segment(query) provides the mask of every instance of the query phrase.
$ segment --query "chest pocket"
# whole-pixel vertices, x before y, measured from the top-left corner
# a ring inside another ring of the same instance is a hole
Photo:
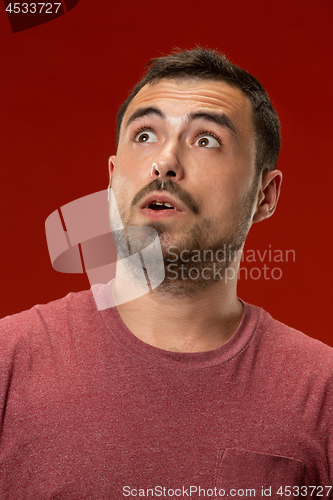
[[[305,468],[305,464],[299,460],[281,456],[277,456],[236,449],[225,449],[220,451],[215,484],[217,491],[222,490],[216,498],[219,498],[223,496],[236,499],[245,498],[264,498],[280,500],[286,499],[289,495],[292,498],[298,497],[303,499],[307,496],[304,489],[305,495],[301,495],[301,488],[304,484]]]

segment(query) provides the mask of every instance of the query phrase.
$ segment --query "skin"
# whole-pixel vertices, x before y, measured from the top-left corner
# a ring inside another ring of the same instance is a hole
[[[206,246],[212,246],[217,238],[231,238],[244,215],[244,206],[252,189],[253,199],[248,211],[248,227],[271,216],[276,208],[282,177],[281,171],[265,172],[259,177],[257,188],[253,190],[253,183],[255,179],[255,136],[252,118],[252,107],[248,98],[238,89],[226,83],[209,80],[177,80],[163,79],[145,86],[133,99],[126,112],[121,127],[117,154],[110,158],[110,181],[123,222],[132,225],[157,225],[164,250],[170,245],[180,246],[190,242],[192,227],[201,228]],[[161,293],[158,288],[134,300],[116,307],[126,326],[140,339],[147,343],[166,350],[184,352],[200,352],[218,348],[232,336],[241,321],[243,307],[237,296],[237,272],[241,254],[231,265],[235,272],[235,278],[212,283],[197,294],[184,294],[180,297],[173,293]],[[152,221],[141,207],[147,195],[147,187],[157,178],[177,184],[173,199],[178,200],[181,211]],[[232,130],[227,126],[212,122],[201,117],[189,121],[189,116],[200,112],[226,115],[230,121]],[[153,107],[163,113],[163,118],[155,113],[132,120],[134,113],[145,107]],[[183,200],[178,194],[188,194],[198,210],[197,215]],[[113,293],[117,295],[117,278],[113,284]],[[152,166],[155,162],[159,174]],[[133,199],[138,201],[132,206]]]

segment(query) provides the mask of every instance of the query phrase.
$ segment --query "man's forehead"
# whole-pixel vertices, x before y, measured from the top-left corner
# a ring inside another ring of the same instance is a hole
[[[209,79],[196,79],[192,78],[172,79],[168,79],[164,78],[144,86],[133,99],[130,103],[127,109],[124,117],[123,124],[126,124],[128,119],[137,109],[153,105],[158,105],[164,107],[168,107],[174,111],[178,111],[184,112],[187,108],[189,112],[195,110],[204,109],[214,111],[220,111],[243,118],[248,117],[252,120],[252,105],[250,99],[238,88],[226,82]]]
[[[145,85],[137,94],[129,104],[122,122],[122,128],[127,124],[132,115],[141,109],[147,108],[151,106],[161,109],[167,117],[178,116],[185,117],[191,113],[203,110],[214,112],[222,113],[229,116],[232,120],[237,122],[240,128],[253,128],[253,123],[252,118],[253,114],[252,105],[250,99],[238,88],[226,82],[209,79],[188,78],[174,79],[163,78],[152,83]]]

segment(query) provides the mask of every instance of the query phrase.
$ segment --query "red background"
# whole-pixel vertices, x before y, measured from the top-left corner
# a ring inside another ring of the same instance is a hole
[[[197,44],[220,49],[234,62],[261,79],[280,115],[282,126],[282,148],[279,167],[285,174],[278,209],[272,219],[253,226],[246,248],[263,251],[267,249],[295,250],[296,262],[277,263],[264,261],[270,268],[280,266],[283,272],[281,280],[239,280],[239,297],[265,308],[278,319],[333,346],[329,319],[332,290],[332,220],[331,213],[333,176],[332,145],[333,130],[332,111],[332,0],[311,1],[299,0],[269,2],[256,0],[239,2],[171,0],[159,3],[153,0],[118,2],[103,0],[81,0],[74,9],[54,21],[13,35],[4,8],[0,5],[0,17],[1,207],[1,292],[0,317],[61,297],[69,292],[90,288],[86,275],[61,274],[52,269],[46,245],[44,223],[49,214],[66,203],[105,188],[108,183],[107,159],[115,150],[115,116],[118,108],[142,73],[144,64],[151,58],[170,51],[173,47],[190,48]],[[257,262],[250,265],[261,268],[264,263]]]

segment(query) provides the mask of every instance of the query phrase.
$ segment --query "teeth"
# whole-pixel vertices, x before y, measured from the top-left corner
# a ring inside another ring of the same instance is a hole
[[[174,208],[170,203],[164,202],[166,203],[156,201],[155,203],[154,201],[154,204],[159,206],[163,206],[163,205],[169,208]]]

